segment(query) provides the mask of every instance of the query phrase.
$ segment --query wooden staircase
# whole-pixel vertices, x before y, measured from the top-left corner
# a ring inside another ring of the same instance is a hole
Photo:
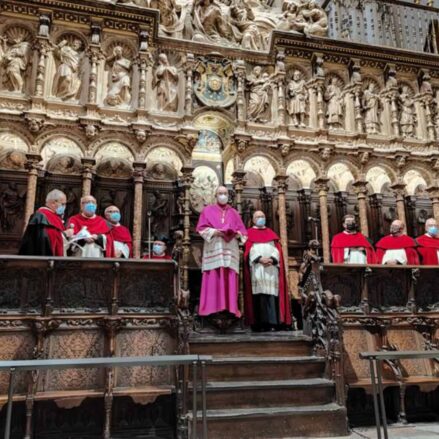
[[[309,338],[297,332],[278,332],[280,333],[215,335],[209,334],[193,334],[190,339],[190,350],[192,354],[213,355],[213,364],[208,366],[207,400],[208,432],[209,439],[267,439],[301,437],[317,437],[340,436],[347,434],[346,408],[335,403],[335,388],[333,382],[325,378],[326,358],[313,356],[311,342]],[[198,432],[202,432],[200,421]]]

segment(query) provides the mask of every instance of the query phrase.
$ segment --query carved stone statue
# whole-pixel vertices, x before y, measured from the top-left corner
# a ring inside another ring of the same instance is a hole
[[[271,77],[266,73],[262,73],[262,68],[259,66],[255,66],[252,73],[247,79],[247,82],[250,89],[249,100],[247,111],[247,116],[250,121],[265,123],[271,119],[270,105],[271,105],[270,93],[271,89]]]
[[[193,23],[195,31],[193,39],[196,41],[208,41],[221,43],[236,42],[232,27],[230,23],[224,15],[220,6],[215,0],[196,0],[194,4],[193,15]]]
[[[243,222],[246,227],[251,227],[253,215],[256,209],[252,201],[248,199],[244,199],[242,202],[242,218]]]
[[[420,87],[420,93],[423,94],[433,94],[433,91],[432,86],[430,82],[430,78],[431,79],[429,74],[425,72],[426,73],[423,73],[421,82]]]
[[[24,85],[24,78],[31,55],[31,46],[27,39],[29,35],[27,31],[21,28],[16,28],[8,31],[6,36],[0,36],[0,62],[4,70],[4,74],[3,85],[11,91],[16,92],[22,92]]]
[[[162,111],[168,111],[175,112],[178,108],[178,73],[177,68],[170,65],[166,54],[163,53],[158,56],[158,64],[154,76],[154,87],[156,88],[157,104],[157,108]]]
[[[294,126],[306,127],[305,120],[307,100],[307,91],[305,81],[302,77],[301,71],[295,70],[292,78],[288,85],[288,98],[289,96],[288,109],[289,114],[291,117],[291,121]]]
[[[326,36],[328,29],[328,21],[326,12],[317,4],[315,0],[310,0],[308,3],[308,7],[301,12],[303,16],[307,22],[307,24],[304,29],[305,35]]]
[[[408,86],[403,86],[399,98],[400,106],[401,110],[400,115],[400,124],[402,135],[406,137],[410,137],[414,136],[415,113],[414,106],[414,100],[412,97]]]
[[[13,231],[18,219],[22,218],[24,212],[25,194],[25,189],[21,194],[16,183],[10,181],[5,189],[0,190],[0,227],[5,232]]]
[[[83,54],[83,42],[78,38],[73,38],[70,43],[66,38],[54,47],[54,55],[59,61],[59,63],[54,80],[53,89],[53,94],[61,99],[66,100],[76,98],[81,86],[80,70]]]
[[[65,193],[66,197],[66,209],[65,211],[64,218],[69,218],[74,215],[77,211],[79,207],[79,198],[75,192],[72,187],[66,186],[61,186],[61,190]]]
[[[187,16],[191,6],[192,6],[192,2],[186,2],[182,5],[178,4],[176,0],[151,0],[148,7],[160,10],[160,31],[166,35],[175,38],[182,38],[185,31]]]
[[[367,88],[364,92],[363,96],[363,100],[364,120],[367,134],[375,134],[379,132],[380,120],[379,121],[380,100],[379,95],[375,92],[375,83],[370,83]]]
[[[131,77],[130,77],[132,65],[131,61],[124,56],[124,51],[122,46],[118,45],[114,47],[112,55],[107,59],[107,63],[111,66],[110,75],[110,83],[108,92],[105,103],[111,106],[128,105],[131,100]]]
[[[80,171],[80,166],[77,160],[71,156],[64,155],[56,157],[49,162],[48,166],[48,170],[51,172],[65,175],[78,174]]]
[[[344,110],[343,105],[343,101],[340,88],[338,84],[338,79],[334,77],[326,89],[325,95],[325,99],[327,103],[327,112],[326,110],[327,123],[330,128],[337,128],[341,127],[342,123]]]
[[[98,166],[97,173],[102,176],[112,178],[129,178],[132,174],[132,170],[129,164],[119,159],[115,158],[111,158],[104,161]]]

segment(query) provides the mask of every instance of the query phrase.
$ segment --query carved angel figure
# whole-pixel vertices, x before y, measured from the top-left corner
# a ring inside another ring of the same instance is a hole
[[[306,9],[301,12],[306,21],[307,19],[307,24],[304,29],[305,35],[310,36],[308,35],[324,36],[327,34],[328,28],[328,21],[326,12],[318,5],[315,0],[310,0]]]
[[[237,0],[230,8],[231,24],[234,25],[241,34],[235,33],[236,38],[239,39],[243,48],[253,50],[262,50],[266,48],[266,41],[258,27],[254,22],[255,16],[250,6],[244,0]]]
[[[401,110],[400,115],[400,124],[402,135],[406,137],[412,137],[414,134],[415,112],[414,107],[414,100],[412,97],[408,86],[403,86],[399,98],[400,106]]]
[[[76,98],[81,85],[80,69],[83,53],[82,47],[83,47],[82,41],[78,38],[74,38],[70,43],[65,39],[55,46],[54,51],[54,55],[59,61],[59,63],[54,80],[53,89],[53,94],[61,99],[66,100]]]
[[[4,78],[4,84],[10,91],[19,92],[23,92],[24,82],[24,76],[30,60],[31,50],[30,43],[26,39],[27,33],[22,29],[17,29],[14,31],[10,30],[7,36],[0,37],[0,61],[4,68],[5,77]]]
[[[131,61],[124,56],[122,46],[119,45],[114,47],[112,55],[107,60],[107,61],[111,67],[110,74],[111,75],[109,89],[106,99],[106,103],[111,106],[128,105],[131,100],[131,78],[130,76],[132,65]]]
[[[156,88],[157,104],[157,108],[162,111],[170,111],[175,112],[178,108],[178,73],[177,68],[170,65],[166,54],[163,53],[158,56],[158,64],[154,76],[154,87]]]
[[[293,77],[288,85],[288,95],[289,99],[288,106],[288,111],[291,118],[292,124],[295,126],[305,127],[305,121],[307,98],[307,91],[305,82],[300,71],[296,70],[293,75]]]
[[[325,95],[325,99],[327,102],[327,109],[326,114],[328,126],[333,128],[337,128],[341,126],[344,112],[343,101],[340,86],[339,88],[337,78],[332,78],[331,82],[326,89]]]
[[[270,120],[271,116],[270,111],[270,106],[271,102],[270,98],[271,82],[271,77],[266,73],[262,74],[262,68],[259,66],[255,66],[253,70],[252,74],[246,79],[250,89],[249,102],[247,110],[247,117],[252,121],[264,123]]]
[[[363,100],[364,120],[367,134],[374,134],[378,133],[379,129],[380,121],[379,119],[380,101],[379,95],[375,91],[375,84],[370,83],[363,95]]]

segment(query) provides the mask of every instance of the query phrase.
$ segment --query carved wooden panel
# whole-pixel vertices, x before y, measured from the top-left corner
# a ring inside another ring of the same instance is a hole
[[[0,360],[25,360],[32,359],[35,342],[31,332],[29,331],[13,331],[11,328],[21,322],[16,321],[0,321],[2,327],[7,325],[9,326],[8,330],[0,332]],[[26,372],[19,372],[15,380],[15,393],[22,393],[26,392],[27,384]],[[5,372],[0,372],[0,394],[6,394],[9,383],[9,374]]]
[[[420,311],[439,311],[439,288],[438,275],[437,270],[431,269],[433,270],[420,270],[420,276],[416,284],[415,295],[416,303]]]
[[[341,307],[340,312],[357,310],[360,304],[361,300],[362,270],[344,268],[336,269],[332,268],[329,270],[322,271],[322,284],[325,289],[329,289],[334,294],[340,295],[341,299]]]
[[[409,273],[402,270],[388,268],[385,270],[374,270],[372,274],[368,279],[369,291],[369,302],[372,308],[381,309],[385,309],[390,311],[395,310],[395,311],[405,309],[408,300],[409,284]]]
[[[37,267],[27,268],[20,268],[5,266],[5,268],[0,270],[0,314],[22,311],[27,311],[40,312],[45,290],[46,270]]]
[[[346,327],[345,325],[343,335],[345,351],[346,352],[344,365],[345,377],[349,384],[362,379],[367,379],[370,377],[369,364],[368,362],[359,358],[359,353],[369,351],[377,350],[376,342],[373,335],[364,329],[360,328]]]
[[[175,349],[175,341],[169,333],[159,329],[127,329],[119,332],[116,339],[116,356],[139,356],[162,355],[169,355],[174,353]],[[133,387],[138,386],[171,384],[172,375],[172,369],[167,367],[129,367],[116,369],[116,387]]]
[[[71,321],[73,327],[60,329],[52,334],[49,338],[48,354],[49,358],[86,358],[101,357],[105,356],[104,347],[104,334],[99,330],[90,328],[94,321]],[[65,370],[51,370],[45,373],[46,377],[42,385],[44,391],[51,391],[95,389],[102,388],[104,381],[104,373],[103,369],[69,369]]]
[[[389,343],[397,347],[398,351],[423,351],[424,347],[425,341],[420,333],[414,330],[399,328],[391,328],[387,331],[387,335]],[[404,376],[428,376],[432,374],[429,364],[429,360],[401,360]]]
[[[15,172],[0,170],[0,253],[7,254],[13,254],[17,253],[21,239],[23,229],[24,211],[27,187],[27,175],[23,172]]]
[[[159,264],[155,270],[142,270],[142,265],[139,265],[139,270],[126,272],[121,269],[120,280],[121,290],[119,296],[119,305],[121,310],[133,312],[141,310],[151,312],[168,312],[173,301],[174,288],[173,281],[173,272],[169,270],[169,264]]]
[[[56,311],[63,312],[101,312],[105,311],[111,297],[112,285],[112,278],[111,265],[106,269],[86,269],[82,267],[78,276],[74,261],[64,263],[65,268],[60,268],[55,271],[54,278],[54,306]]]

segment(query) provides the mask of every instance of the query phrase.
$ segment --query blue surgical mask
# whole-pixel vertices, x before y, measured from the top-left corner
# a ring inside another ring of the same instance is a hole
[[[259,227],[264,227],[266,223],[266,218],[260,217],[261,218],[257,218],[256,222],[256,226]]]
[[[115,222],[117,223],[120,222],[121,218],[121,214],[118,212],[112,212],[110,215],[110,219]]]
[[[66,207],[65,205],[61,205],[56,208],[56,214],[60,216],[64,215]]]
[[[438,227],[434,226],[432,226],[428,228],[428,233],[432,236],[437,236],[439,231]]]
[[[224,205],[228,203],[228,197],[229,199],[228,195],[222,194],[221,194],[217,196],[218,203],[222,205]]]
[[[97,206],[94,203],[90,202],[85,204],[84,209],[85,212],[91,214],[95,214]]]
[[[153,253],[156,255],[160,255],[163,253],[163,249],[164,250],[162,245],[153,245]]]

